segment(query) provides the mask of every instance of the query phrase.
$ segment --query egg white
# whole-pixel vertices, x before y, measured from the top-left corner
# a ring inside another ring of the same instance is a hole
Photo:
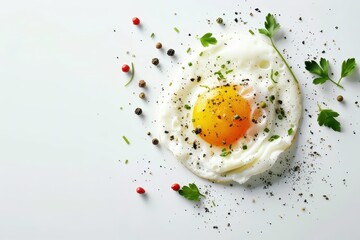
[[[184,166],[200,177],[218,182],[235,181],[239,183],[244,183],[252,176],[268,170],[275,162],[280,154],[291,145],[298,129],[302,111],[301,95],[298,84],[292,76],[268,39],[258,34],[252,35],[247,32],[222,36],[216,45],[203,49],[194,55],[181,67],[180,74],[171,82],[171,86],[167,90],[161,110],[160,120],[161,126],[161,141]],[[252,115],[255,111],[261,111],[261,117],[256,124],[252,123],[244,138],[239,139],[231,145],[232,153],[225,157],[220,156],[224,147],[212,146],[193,132],[192,113],[193,107],[199,95],[208,90],[226,84],[243,86],[239,93],[250,103]],[[278,111],[281,107],[284,111],[286,117],[280,120]],[[226,79],[219,79],[219,75],[213,74],[220,70]],[[276,134],[281,137],[271,142],[268,140]],[[258,107],[260,102],[266,102],[267,108]],[[270,78],[272,70],[278,73],[273,75],[275,82]],[[272,103],[269,99],[272,95],[276,97]],[[190,110],[184,108],[184,104],[191,106]],[[294,132],[288,135],[289,128]],[[247,149],[242,149],[245,144]],[[269,131],[265,131],[266,127]]]

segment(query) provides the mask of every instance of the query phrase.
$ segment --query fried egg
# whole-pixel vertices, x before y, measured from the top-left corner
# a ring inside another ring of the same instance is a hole
[[[301,97],[298,83],[288,70],[284,62],[272,46],[270,40],[263,36],[258,34],[253,35],[247,32],[222,36],[216,45],[202,49],[196,53],[181,67],[180,74],[174,78],[167,90],[160,112],[161,134],[161,141],[173,154],[180,162],[197,176],[217,182],[235,181],[241,184],[247,181],[250,177],[268,170],[276,161],[279,155],[291,145],[298,129],[302,111]]]

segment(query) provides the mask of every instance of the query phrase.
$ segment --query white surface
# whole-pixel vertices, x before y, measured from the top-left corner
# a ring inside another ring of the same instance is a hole
[[[0,11],[0,111],[0,240],[35,239],[275,239],[358,239],[357,220],[359,213],[360,188],[358,152],[360,108],[353,102],[359,101],[359,69],[353,77],[343,80],[346,90],[342,90],[328,83],[322,86],[313,86],[310,75],[304,71],[304,62],[309,56],[323,56],[330,59],[337,75],[343,59],[354,57],[360,62],[360,50],[358,46],[357,25],[359,2],[354,0],[336,1],[304,1],[295,4],[291,1],[156,1],[59,1],[54,3],[39,1],[4,1]],[[292,172],[274,180],[267,190],[258,178],[250,187],[213,184],[196,177],[179,164],[164,148],[153,146],[147,132],[155,133],[157,109],[156,99],[161,89],[160,83],[166,85],[181,60],[185,59],[187,47],[201,47],[195,36],[210,32],[217,33],[238,28],[261,28],[268,12],[282,15],[278,19],[287,38],[276,41],[281,49],[286,48],[289,61],[301,83],[305,112],[298,140],[290,152],[293,156],[290,168],[301,163],[300,173]],[[316,102],[326,102],[329,107],[339,112],[344,132],[337,133],[325,128],[319,128],[316,122]],[[204,191],[208,189],[209,195],[200,205],[187,201],[169,188],[174,181],[183,184],[194,182]],[[122,63],[135,62],[136,79],[127,89],[123,86],[128,77],[120,71]],[[169,57],[154,48],[156,40],[176,50],[178,58],[172,64]],[[148,83],[148,103],[138,98],[137,80],[144,78]],[[224,29],[216,24],[207,24],[207,19],[213,21],[222,14],[227,25]],[[141,29],[131,25],[132,16],[138,16],[143,22]],[[162,65],[161,71],[151,66],[151,59],[158,56]],[[247,25],[234,23],[235,11],[240,12]],[[135,193],[136,186],[143,186],[147,191],[146,198]],[[138,105],[144,109],[144,118],[138,118],[133,112]],[[345,103],[341,104],[336,101],[337,94],[345,95]],[[126,145],[122,138],[123,134],[129,138],[131,145]],[[316,150],[322,157],[313,157],[308,154]],[[153,31],[156,35],[155,40],[149,37]],[[172,27],[180,28],[178,35]],[[322,194],[329,196],[330,200],[326,201]],[[129,165],[123,162],[129,158]],[[204,207],[208,208],[210,213],[205,212]]]

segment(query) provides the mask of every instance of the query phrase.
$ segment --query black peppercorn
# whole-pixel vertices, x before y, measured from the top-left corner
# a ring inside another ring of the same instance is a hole
[[[175,50],[174,49],[170,49],[167,51],[167,55],[172,56],[174,56],[175,52]]]
[[[337,97],[337,101],[342,102],[343,101],[343,97],[344,96],[340,95],[338,96]]]
[[[159,59],[157,58],[153,58],[152,61],[152,65],[153,63],[156,67],[159,63]]]
[[[154,145],[158,145],[159,141],[157,138],[154,138],[152,141],[153,146]]]
[[[136,108],[135,110],[135,114],[140,115],[142,114],[142,109],[140,108]]]
[[[144,80],[140,80],[139,83],[139,87],[144,88],[146,87],[146,82]]]

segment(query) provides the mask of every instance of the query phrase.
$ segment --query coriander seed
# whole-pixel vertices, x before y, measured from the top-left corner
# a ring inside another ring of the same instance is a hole
[[[216,19],[216,21],[218,24],[222,24],[223,23],[223,19],[220,17]]]
[[[264,102],[260,102],[260,104],[259,104],[261,108],[263,108],[267,107],[267,104]]]
[[[136,108],[135,110],[135,114],[140,115],[142,114],[142,109],[140,108]]]
[[[144,88],[146,87],[146,82],[144,80],[140,80],[139,83],[139,87]]]
[[[154,138],[152,141],[153,146],[154,145],[158,145],[159,141],[157,138]]]
[[[343,101],[343,97],[344,96],[340,95],[338,96],[337,97],[337,101],[342,102]]]
[[[172,56],[174,56],[175,52],[175,50],[174,49],[170,49],[167,51],[167,55]]]
[[[152,64],[156,66],[159,64],[159,59],[157,58],[153,58],[152,60]]]
[[[145,94],[146,93],[142,92],[139,94],[139,98],[141,99],[145,99]]]
[[[161,49],[162,47],[162,45],[159,41],[157,44],[156,42],[156,47],[157,49]]]

